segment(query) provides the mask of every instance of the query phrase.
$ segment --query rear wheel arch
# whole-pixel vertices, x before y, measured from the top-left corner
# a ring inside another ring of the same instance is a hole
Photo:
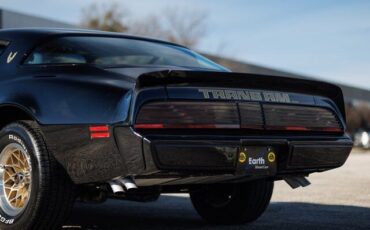
[[[38,127],[39,132],[42,133],[42,137],[45,142],[47,143],[43,132],[40,126],[40,122],[38,120],[30,110],[23,106],[16,104],[0,104],[0,131],[4,128],[13,123],[22,122],[33,122],[34,125]],[[51,155],[52,154],[54,156],[54,152],[49,150]]]
[[[20,105],[14,104],[1,104],[0,107],[0,129],[4,128],[5,126],[9,124],[17,121],[24,120],[34,121],[38,123],[39,123],[37,119],[35,117],[30,110]]]

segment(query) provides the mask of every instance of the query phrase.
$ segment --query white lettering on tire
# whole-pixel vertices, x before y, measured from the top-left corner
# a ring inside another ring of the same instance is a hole
[[[19,143],[28,154],[27,148],[23,141],[18,137],[14,135],[10,134],[9,136],[9,140],[13,140]]]
[[[6,219],[5,217],[1,216],[1,213],[0,216],[0,222],[2,222],[2,223],[10,225],[14,223],[14,219]]]

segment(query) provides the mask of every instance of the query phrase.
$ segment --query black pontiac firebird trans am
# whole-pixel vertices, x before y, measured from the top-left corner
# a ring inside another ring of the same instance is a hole
[[[0,229],[55,229],[62,225],[75,201],[100,203],[109,198],[145,202],[157,200],[161,193],[188,193],[197,212],[207,221],[214,224],[240,224],[254,221],[264,212],[270,201],[275,180],[284,180],[293,188],[310,184],[306,178],[310,173],[326,171],[343,165],[352,149],[352,141],[345,133],[345,113],[342,91],[336,86],[322,82],[262,75],[234,73],[182,46],[161,41],[118,34],[93,31],[53,29],[14,29],[0,31],[0,116]]]

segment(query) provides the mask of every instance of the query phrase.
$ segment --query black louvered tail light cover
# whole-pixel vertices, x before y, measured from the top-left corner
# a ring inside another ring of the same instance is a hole
[[[137,117],[135,127],[138,128],[239,128],[239,116],[237,106],[235,103],[209,102],[155,102],[143,106]]]
[[[149,103],[143,106],[138,113],[134,127],[138,129],[156,129],[169,128],[178,129],[189,128],[210,129],[214,128],[227,129],[243,129],[266,130],[310,131],[331,132],[343,132],[343,127],[333,111],[327,108],[306,106],[275,104],[266,104],[255,102],[242,102],[238,103],[232,102],[203,102],[170,101],[166,102],[155,102]]]
[[[318,107],[298,106],[286,105],[264,104],[263,108],[265,116],[265,125],[266,129],[271,130],[280,130],[303,131],[314,131],[341,132],[342,128],[339,121],[331,110],[324,108]]]
[[[238,104],[240,116],[240,124],[241,128],[250,129],[264,129],[264,124],[263,115],[262,111],[261,106],[259,103],[255,103],[249,102],[251,103],[240,103]]]

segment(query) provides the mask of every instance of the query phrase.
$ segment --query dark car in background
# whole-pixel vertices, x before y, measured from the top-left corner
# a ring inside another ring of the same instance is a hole
[[[16,29],[0,31],[0,115],[0,229],[55,229],[63,223],[76,199],[83,202],[103,202],[108,198],[146,202],[155,200],[163,193],[188,193],[198,213],[211,224],[237,224],[255,221],[268,206],[273,190],[274,180],[286,180],[293,188],[309,184],[305,177],[314,172],[321,172],[341,166],[346,160],[352,148],[352,141],[345,133],[345,113],[341,88],[327,83],[297,79],[249,74],[233,73],[183,46],[165,42],[119,34],[93,31],[53,29]]]

